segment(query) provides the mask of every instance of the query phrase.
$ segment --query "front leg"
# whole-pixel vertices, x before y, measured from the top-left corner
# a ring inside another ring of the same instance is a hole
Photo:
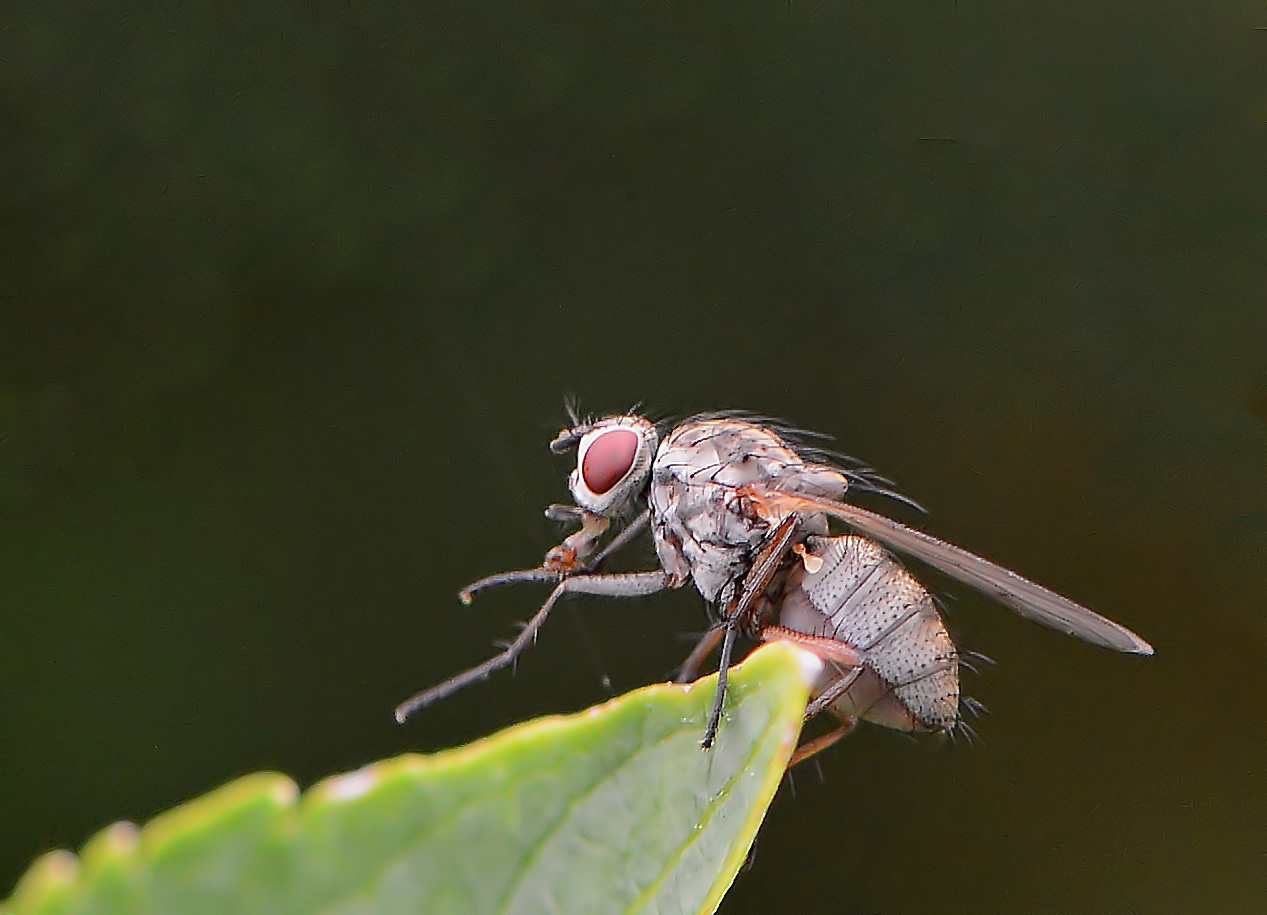
[[[556,582],[570,575],[599,572],[608,559],[643,532],[649,524],[649,513],[644,511],[624,528],[608,545],[588,562],[581,564],[580,560],[588,557],[602,532],[609,523],[574,506],[551,505],[544,514],[553,520],[580,519],[583,527],[548,552],[541,567],[493,574],[470,584],[459,592],[459,599],[465,604],[470,604],[475,594],[486,589],[509,584],[538,581]],[[602,522],[601,528],[594,522]]]
[[[546,601],[527,623],[517,637],[498,655],[455,676],[444,682],[420,692],[400,704],[395,711],[396,720],[400,723],[416,711],[448,697],[463,688],[486,678],[494,672],[511,665],[535,640],[538,632],[558,600],[566,594],[579,593],[613,597],[639,597],[682,584],[663,570],[602,575],[576,575],[560,580]]]
[[[562,543],[548,551],[541,567],[565,576],[580,570],[584,562],[595,550],[599,541],[610,525],[610,519],[582,511],[580,515],[582,526],[580,530],[567,537]]]

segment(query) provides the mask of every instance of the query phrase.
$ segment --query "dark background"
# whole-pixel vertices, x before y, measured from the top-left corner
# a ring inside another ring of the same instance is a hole
[[[515,679],[502,675],[397,728],[390,710],[405,695],[483,658],[544,596],[528,586],[459,606],[454,591],[483,573],[534,564],[559,535],[539,509],[564,497],[567,461],[547,453],[568,393],[596,412],[642,404],[659,416],[745,406],[832,433],[932,510],[919,524],[1025,572],[1135,628],[1158,648],[1153,660],[1119,657],[1038,628],[941,579],[957,637],[999,662],[966,687],[991,707],[975,748],[863,729],[782,791],[723,912],[1252,912],[1267,906],[1267,597],[1267,9],[1259,2],[921,2],[630,4],[564,15],[530,4],[358,4],[312,13],[122,2],[95,12],[52,4],[3,6],[0,27],[0,896],[39,851],[78,844],[114,818],[142,819],[246,771],[276,767],[304,782],[398,752],[448,747],[537,714],[579,709],[603,698],[599,670],[621,691],[666,677],[704,616],[687,590],[630,604],[586,600],[553,621]]]

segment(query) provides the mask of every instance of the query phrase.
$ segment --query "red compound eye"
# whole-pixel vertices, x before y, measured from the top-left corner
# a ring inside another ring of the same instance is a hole
[[[580,468],[582,477],[589,490],[596,495],[603,495],[627,474],[632,465],[637,452],[639,439],[637,434],[626,429],[614,429],[603,433],[593,440],[587,449]]]

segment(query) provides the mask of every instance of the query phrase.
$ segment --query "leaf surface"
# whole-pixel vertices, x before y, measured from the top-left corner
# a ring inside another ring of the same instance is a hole
[[[686,686],[656,684],[576,715],[537,719],[462,748],[428,756],[405,755],[322,781],[301,796],[293,781],[274,772],[248,775],[137,828],[117,823],[91,838],[78,858],[61,850],[38,858],[0,909],[0,915],[299,913],[306,915],[381,915],[401,913],[697,913],[714,911],[741,865],[796,743],[816,660],[785,642],[765,646],[732,672],[725,716],[715,747],[705,752],[698,746],[713,701],[714,677]]]

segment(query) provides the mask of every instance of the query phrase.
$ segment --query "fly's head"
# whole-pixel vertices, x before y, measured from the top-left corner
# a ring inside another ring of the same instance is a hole
[[[585,511],[603,518],[623,517],[633,513],[645,497],[652,463],[660,439],[655,426],[644,418],[632,415],[611,416],[592,423],[582,423],[560,433],[551,444],[551,449],[558,454],[573,447],[577,449],[577,465],[569,477],[569,489],[577,505]]]

